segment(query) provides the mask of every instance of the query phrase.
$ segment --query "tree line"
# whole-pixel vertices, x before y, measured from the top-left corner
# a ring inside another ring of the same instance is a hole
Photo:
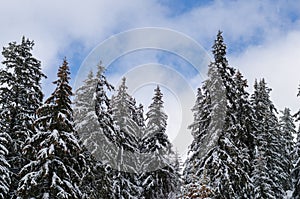
[[[284,198],[289,194],[295,199],[300,198],[300,144],[299,136],[295,142],[293,137],[300,134],[296,131],[295,122],[300,120],[300,111],[293,115],[288,108],[282,110],[280,116],[270,97],[271,90],[264,79],[255,81],[253,94],[249,94],[246,89],[247,83],[241,72],[230,66],[226,57],[226,46],[223,40],[220,30],[212,48],[214,58],[208,67],[208,77],[197,90],[196,102],[192,110],[194,121],[189,127],[194,140],[189,148],[188,156],[183,165],[166,133],[168,115],[164,111],[163,95],[159,86],[155,88],[152,101],[145,114],[143,105],[138,103],[127,91],[126,78],[122,79],[121,85],[117,88],[110,84],[105,75],[105,67],[99,62],[95,75],[91,70],[81,86],[74,93],[74,100],[72,101],[73,92],[70,83],[70,69],[66,58],[58,69],[54,92],[44,102],[41,80],[47,77],[42,73],[41,64],[31,53],[35,42],[23,37],[21,43],[12,42],[2,49],[3,67],[0,72],[0,198],[40,198],[45,199],[50,198],[131,199],[212,198],[216,199],[247,198]]]

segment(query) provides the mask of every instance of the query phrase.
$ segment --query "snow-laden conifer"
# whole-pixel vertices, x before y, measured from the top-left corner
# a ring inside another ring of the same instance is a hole
[[[293,198],[298,199],[300,198],[300,127],[299,127],[296,133],[297,138],[294,151],[293,154],[294,163],[294,167],[292,171],[293,187]],[[295,121],[298,122],[300,121],[300,110],[293,116],[295,117]],[[300,86],[299,89],[297,96],[299,97],[300,95]]]
[[[223,41],[222,33],[219,32],[212,51],[214,56],[214,61],[209,65],[208,78],[204,83],[201,93],[199,89],[196,103],[193,109],[194,115],[194,123],[190,126],[194,140],[191,146],[184,172],[185,185],[192,183],[195,185],[194,179],[207,179],[202,186],[209,189],[210,197],[221,198],[247,198],[251,188],[251,183],[249,175],[250,159],[250,144],[248,144],[251,133],[248,128],[247,123],[248,113],[243,110],[249,110],[249,103],[247,100],[248,95],[244,90],[245,84],[240,73],[237,73],[235,69],[229,66],[226,56],[226,46]]]
[[[112,183],[110,178],[109,178],[111,167],[110,163],[114,161],[116,148],[104,133],[105,129],[99,123],[95,108],[97,103],[101,104],[101,102],[97,100],[97,93],[96,95],[97,85],[102,82],[100,78],[103,78],[104,67],[99,63],[96,77],[91,70],[82,86],[77,89],[75,93],[74,108],[74,117],[75,129],[79,135],[80,139],[86,150],[85,154],[87,157],[87,163],[89,166],[86,179],[84,179],[84,192],[88,194],[90,198],[110,198],[112,193]]]
[[[18,189],[18,198],[50,198],[79,199],[83,198],[82,192],[79,188],[81,184],[82,172],[85,168],[85,157],[82,153],[82,149],[79,143],[78,137],[74,129],[73,120],[73,116],[70,98],[72,94],[72,90],[69,84],[70,75],[68,63],[64,60],[57,73],[58,79],[54,82],[56,89],[38,110],[38,117],[35,122],[37,130],[37,133],[27,140],[23,150],[24,154],[34,158],[23,168],[20,173],[23,177],[20,181]]]
[[[7,147],[8,151],[7,160],[10,165],[11,179],[10,195],[14,198],[15,194],[19,180],[18,172],[27,162],[26,158],[23,157],[22,152],[22,148],[25,140],[35,134],[33,126],[33,123],[36,118],[36,110],[41,105],[43,96],[41,89],[41,79],[46,76],[41,71],[41,62],[34,57],[31,52],[33,50],[34,42],[23,37],[21,43],[12,42],[8,44],[8,46],[3,48],[2,54],[4,58],[3,62],[4,68],[0,70],[0,110],[1,108],[0,117],[1,133],[7,134],[11,137],[12,141]]]
[[[11,144],[11,139],[9,135],[7,133],[3,132],[0,129],[0,199],[4,199],[9,197],[9,190],[11,181],[10,172],[10,166],[7,160],[8,151],[7,148],[9,144],[10,142]]]
[[[146,153],[147,155],[142,164],[145,169],[145,171],[142,176],[141,181],[143,188],[143,195],[146,199],[163,198],[167,198],[171,195],[174,195],[178,189],[178,180],[179,182],[177,171],[178,173],[178,164],[176,164],[176,157],[171,144],[166,133],[167,121],[167,116],[164,110],[162,94],[158,85],[154,91],[154,95],[153,100],[149,107],[149,110],[146,114],[146,125],[145,134],[143,138],[143,144],[142,153]]]
[[[139,144],[137,136],[140,132],[140,128],[134,119],[134,114],[133,110],[135,110],[133,106],[135,104],[132,97],[127,93],[126,78],[123,78],[121,84],[118,89],[116,94],[112,97],[111,102],[111,108],[110,110],[112,114],[114,129],[113,135],[111,134],[111,138],[117,146],[117,154],[115,158],[114,168],[113,175],[113,183],[114,197],[119,199],[136,198],[141,198],[141,189],[139,185],[138,174],[138,161],[137,157],[139,153],[138,144]]]
[[[291,175],[293,167],[293,157],[294,145],[293,136],[296,135],[295,125],[294,123],[294,119],[291,114],[289,108],[285,108],[281,113],[282,114],[279,119],[280,130],[281,136],[280,135],[281,143],[280,141],[281,146],[281,150],[282,156],[281,161],[283,164],[283,168],[285,176],[285,179],[282,179],[281,182],[283,186],[285,192],[293,190],[292,189],[292,175]]]
[[[285,192],[282,182],[286,179],[286,174],[284,170],[284,161],[282,153],[281,137],[278,120],[276,116],[277,111],[274,105],[270,99],[270,94],[271,89],[267,87],[267,86],[263,78],[260,82],[255,81],[254,92],[251,97],[251,101],[255,116],[254,125],[255,127],[254,132],[254,159],[252,165],[253,168],[252,179],[254,187],[254,193],[253,198],[284,198]]]

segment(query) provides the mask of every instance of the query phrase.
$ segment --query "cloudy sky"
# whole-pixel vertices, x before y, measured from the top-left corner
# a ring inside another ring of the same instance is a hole
[[[43,82],[43,87],[47,96],[52,90],[51,82],[56,78],[56,71],[65,55],[69,61],[72,72],[72,84],[75,84],[75,79],[82,74],[77,72],[89,69],[80,69],[83,63],[91,52],[113,36],[127,31],[152,27],[170,30],[179,34],[181,39],[197,42],[210,57],[210,50],[218,30],[222,30],[228,49],[228,55],[229,63],[240,70],[248,80],[250,93],[255,78],[265,78],[269,86],[273,89],[271,95],[276,106],[280,110],[287,106],[295,112],[300,106],[300,100],[296,96],[300,78],[300,3],[296,0],[235,1],[207,0],[200,1],[196,0],[130,0],[126,1],[112,0],[63,0],[40,1],[36,0],[10,1],[0,0],[1,23],[0,40],[0,46],[5,46],[12,41],[20,41],[22,34],[35,41],[34,55],[42,61],[44,71],[49,78]],[[142,101],[152,88],[149,83],[153,77],[152,83],[161,85],[168,99],[166,103],[168,113],[174,115],[170,121],[173,130],[180,127],[179,123],[186,117],[183,102],[187,102],[186,108],[190,106],[189,89],[193,90],[202,83],[205,66],[196,71],[192,63],[173,49],[167,49],[159,50],[159,46],[153,49],[145,49],[150,46],[144,48],[120,55],[111,64],[111,70],[107,73],[113,83],[117,83],[121,76],[127,75],[133,77],[148,77],[147,82],[133,81],[134,88],[130,88],[136,93],[136,97]],[[121,48],[117,45],[111,45],[109,50]],[[106,54],[102,52],[99,59],[105,59]],[[189,54],[189,59],[193,59],[194,54]],[[167,43],[178,43],[178,39]],[[144,40],[152,36],[146,34]],[[168,85],[171,80],[176,85]],[[164,37],[160,37],[161,41],[165,41]],[[205,60],[204,55],[199,56]],[[152,75],[147,75],[148,71]],[[159,78],[156,74],[160,74]]]

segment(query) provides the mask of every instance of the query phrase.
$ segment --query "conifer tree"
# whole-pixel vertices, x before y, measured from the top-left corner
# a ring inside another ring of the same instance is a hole
[[[143,173],[142,177],[143,195],[146,199],[163,198],[167,198],[171,195],[173,195],[177,190],[178,177],[177,173],[175,154],[172,148],[172,144],[170,142],[166,133],[167,120],[167,116],[163,109],[163,105],[162,94],[159,87],[157,86],[151,105],[149,106],[149,110],[146,114],[146,127],[145,134],[143,140],[143,146],[142,153],[146,153],[148,154],[142,164],[146,169],[147,172]]]
[[[9,197],[9,190],[11,181],[10,174],[10,169],[9,171],[10,166],[7,160],[8,151],[7,148],[9,143],[11,143],[11,141],[10,137],[7,133],[0,131],[0,199],[4,199]]]
[[[300,199],[300,127],[299,127],[296,134],[297,136],[297,138],[294,151],[293,154],[294,163],[294,167],[292,171],[293,188],[294,188],[292,197],[296,199]],[[294,116],[296,122],[300,121],[300,109]],[[300,86],[299,89],[297,96],[299,97],[300,95]]]
[[[254,124],[255,127],[254,132],[254,142],[255,150],[253,164],[253,172],[252,177],[254,188],[254,193],[253,198],[283,198],[285,194],[285,191],[283,186],[283,182],[288,178],[284,170],[284,166],[283,162],[286,160],[282,156],[281,141],[281,137],[279,128],[279,124],[276,115],[276,109],[270,99],[269,92],[270,94],[271,89],[266,86],[264,79],[259,82],[255,82],[254,88],[254,92],[251,97],[251,101],[254,112],[255,117]]]
[[[223,41],[222,33],[219,32],[213,46],[214,61],[209,66],[208,77],[203,86],[204,98],[199,92],[194,109],[194,122],[191,126],[192,132],[195,139],[190,149],[190,155],[186,162],[186,166],[194,169],[191,173],[185,169],[184,178],[185,176],[185,183],[191,183],[194,175],[201,179],[207,178],[208,184],[204,185],[210,189],[213,198],[247,198],[251,187],[251,183],[248,171],[250,166],[250,152],[248,139],[252,136],[244,119],[248,117],[249,112],[244,112],[244,107],[250,106],[247,100],[248,95],[244,90],[245,84],[240,73],[237,73],[234,68],[230,67],[226,58],[226,46]]]
[[[134,99],[127,93],[126,78],[122,78],[122,82],[117,91],[116,95],[112,97],[111,104],[111,110],[112,116],[114,123],[114,140],[118,148],[116,159],[114,167],[113,182],[114,183],[113,188],[115,191],[115,198],[139,198],[141,195],[141,190],[139,184],[137,166],[138,161],[136,156],[139,152],[138,147],[138,142],[137,135],[139,132],[139,126],[134,120],[133,114],[134,106]]]
[[[283,158],[281,158],[281,162],[283,163],[283,170],[285,175],[285,179],[281,182],[283,186],[285,192],[292,190],[292,174],[291,176],[293,165],[293,156],[294,146],[293,135],[296,135],[294,120],[290,112],[290,108],[285,108],[282,112],[281,110],[282,115],[279,122],[281,137],[280,135],[281,143],[280,141],[281,147],[280,146],[281,149]]]
[[[98,160],[102,162],[102,164],[107,164],[108,162],[112,162],[113,152],[113,147],[111,147],[111,142],[108,138],[104,133],[105,129],[99,124],[98,117],[95,110],[96,102],[96,90],[98,82],[101,81],[100,79],[104,69],[99,63],[98,67],[97,76],[94,76],[93,72],[91,71],[88,76],[83,85],[77,89],[75,93],[74,108],[74,117],[75,129],[78,133],[81,140],[83,144],[91,153]]]
[[[74,108],[74,116],[75,130],[77,131],[82,142],[87,151],[85,153],[87,158],[90,169],[85,180],[85,188],[86,192],[90,194],[89,198],[92,198],[91,194],[93,194],[95,198],[110,198],[112,191],[111,185],[112,183],[109,177],[109,172],[110,168],[109,164],[114,161],[115,155],[115,147],[111,147],[115,145],[113,145],[103,132],[104,130],[99,124],[95,109],[96,103],[96,88],[104,69],[104,67],[99,64],[98,67],[97,75],[95,78],[92,71],[89,74],[83,85],[77,89],[75,93]],[[94,193],[90,192],[91,186],[95,187],[94,188]]]
[[[193,137],[193,142],[189,147],[189,151],[187,160],[186,160],[184,169],[183,174],[183,183],[182,198],[203,198],[211,196],[211,191],[207,184],[207,179],[205,175],[201,178],[197,176],[198,167],[201,162],[201,158],[205,155],[203,144],[204,140],[208,133],[208,128],[210,121],[209,112],[210,114],[210,108],[208,92],[202,93],[201,88],[198,88],[195,105],[192,109],[194,117],[194,122],[187,128],[191,129],[191,133]]]
[[[0,103],[1,113],[0,122],[2,133],[7,134],[11,137],[12,141],[8,146],[8,151],[7,160],[10,166],[10,170],[12,174],[11,179],[10,196],[15,197],[18,181],[19,183],[18,171],[28,162],[21,153],[23,145],[26,139],[33,135],[34,133],[33,123],[36,118],[36,110],[41,105],[43,96],[41,89],[40,81],[45,76],[41,71],[41,62],[35,58],[33,56],[31,52],[35,43],[23,37],[21,43],[17,44],[16,42],[9,43],[8,46],[3,48],[2,55],[5,57],[3,62],[4,68],[0,70],[0,84],[2,85],[0,89]]]
[[[79,199],[83,198],[81,190],[79,188],[83,177],[82,174],[85,168],[85,157],[82,153],[82,149],[79,143],[78,138],[74,129],[72,108],[70,98],[72,94],[71,86],[69,84],[70,75],[68,63],[65,58],[57,73],[58,79],[54,82],[56,89],[38,110],[38,117],[35,122],[37,129],[37,133],[26,141],[23,152],[33,159],[20,172],[23,177],[20,181],[18,191],[18,198],[50,198]]]
[[[95,109],[98,120],[100,127],[105,135],[112,143],[117,144],[117,140],[116,127],[113,120],[112,113],[112,109],[111,100],[108,96],[107,92],[113,91],[114,87],[108,82],[104,74],[104,72],[105,68],[100,63],[98,66],[98,70],[96,75],[97,79],[96,92],[96,96]]]
[[[194,181],[195,177],[195,167],[198,166],[199,162],[199,157],[201,157],[205,154],[200,154],[203,147],[201,143],[203,139],[207,134],[207,127],[209,124],[209,116],[210,110],[207,102],[208,98],[208,96],[204,96],[204,95],[201,90],[201,88],[198,88],[195,105],[192,109],[194,117],[193,123],[187,128],[191,129],[191,133],[193,137],[193,141],[191,145],[189,147],[189,152],[188,157],[185,163],[184,171],[183,172],[184,184],[186,185]]]

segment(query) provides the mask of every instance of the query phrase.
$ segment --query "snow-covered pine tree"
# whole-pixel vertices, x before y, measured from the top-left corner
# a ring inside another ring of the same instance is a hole
[[[137,149],[138,140],[137,142],[136,134],[139,130],[139,126],[138,125],[134,119],[133,112],[135,109],[133,105],[136,104],[132,101],[135,100],[127,93],[126,78],[124,77],[121,84],[118,89],[117,94],[113,96],[112,103],[112,110],[113,118],[116,123],[117,127],[119,128],[118,133],[117,142],[121,144],[124,149],[125,150],[133,152]]]
[[[235,69],[229,66],[226,57],[226,46],[223,41],[222,33],[219,32],[213,46],[214,61],[209,65],[208,78],[205,82],[202,89],[205,97],[201,97],[199,92],[194,110],[194,122],[191,127],[193,135],[196,139],[191,146],[189,158],[186,162],[186,167],[189,167],[195,171],[189,172],[185,169],[184,175],[186,183],[191,183],[194,175],[199,179],[207,178],[207,183],[205,186],[211,190],[211,197],[216,198],[247,198],[251,184],[248,172],[250,159],[249,149],[247,144],[250,133],[244,120],[249,114],[243,110],[244,106],[249,106],[247,100],[248,94],[244,91],[245,83],[240,73],[236,73]]]
[[[195,105],[192,109],[194,117],[194,122],[187,128],[191,129],[191,133],[193,137],[193,141],[189,148],[188,157],[185,162],[184,166],[183,175],[182,198],[201,198],[208,197],[212,194],[210,189],[211,188],[207,187],[206,176],[202,176],[202,179],[196,175],[201,159],[205,155],[203,152],[203,142],[208,132],[208,128],[210,121],[210,104],[209,100],[208,92],[203,94],[200,87],[198,88]]]
[[[85,181],[87,183],[86,188],[86,192],[90,192],[89,184],[95,187],[95,193],[92,193],[98,198],[110,198],[112,192],[111,187],[111,183],[108,172],[109,164],[114,161],[115,155],[115,151],[116,147],[110,147],[114,146],[102,131],[106,130],[100,126],[95,110],[96,94],[96,88],[99,81],[100,81],[104,68],[100,63],[98,66],[97,76],[94,76],[92,70],[89,74],[83,85],[77,89],[75,93],[74,108],[74,119],[75,129],[78,133],[81,140],[84,146],[88,151],[86,151],[87,158],[87,162],[91,168],[89,175]],[[94,180],[87,180],[91,178]]]
[[[294,150],[294,146],[293,135],[296,135],[294,120],[290,112],[290,108],[286,108],[282,111],[281,112],[282,114],[279,121],[281,137],[281,148],[283,158],[281,159],[284,167],[283,169],[286,178],[281,182],[285,191],[285,192],[293,190],[292,189],[292,175],[291,175],[293,167],[293,156],[292,154]]]
[[[297,136],[297,138],[294,151],[293,154],[294,163],[294,167],[292,171],[293,189],[293,193],[292,197],[295,199],[300,199],[300,127],[299,127],[296,134]],[[296,122],[299,122],[300,120],[300,109],[294,116]],[[299,86],[297,96],[300,97],[300,88]]]
[[[113,91],[114,87],[108,82],[104,74],[105,68],[100,63],[98,66],[98,70],[96,76],[97,77],[96,94],[95,111],[98,118],[98,121],[101,129],[103,129],[103,132],[108,139],[113,143],[117,144],[116,126],[114,124],[112,113],[111,100],[108,96],[107,92]]]
[[[253,133],[254,129],[254,114],[249,98],[249,94],[246,90],[247,84],[247,80],[244,79],[240,71],[237,71],[235,75],[234,80],[236,87],[234,103],[236,108],[232,110],[231,114],[233,117],[232,127],[229,126],[233,135],[233,139],[238,150],[239,154],[237,161],[237,166],[241,169],[239,174],[235,180],[236,185],[240,184],[242,186],[236,186],[237,191],[237,195],[243,198],[251,198],[251,194],[253,190],[253,185],[251,179],[252,165],[251,165],[254,155],[253,153],[254,149],[254,137]]]
[[[1,93],[0,98],[1,102],[0,107],[0,198],[2,199],[9,198],[9,192],[11,184],[11,175],[10,166],[7,159],[8,159],[8,152],[9,154],[8,148],[9,146],[12,142],[10,135],[6,132],[9,127],[9,125],[7,119],[6,119],[9,115],[9,109],[7,109],[7,105],[6,99],[9,97],[4,95],[6,95],[4,91],[8,90],[5,86],[3,87],[3,84],[0,88]],[[3,71],[1,71],[1,76],[2,78]]]
[[[179,153],[176,150],[175,155],[175,159],[173,164],[174,170],[174,183],[175,181],[174,187],[175,187],[174,191],[169,194],[169,199],[177,198],[181,196],[181,188],[183,183],[182,176],[182,169],[183,163]]]
[[[7,160],[8,151],[7,148],[9,143],[11,143],[11,139],[9,135],[0,129],[0,199],[4,199],[9,198],[9,190],[11,181],[10,172],[10,166]]]
[[[84,80],[84,84],[75,91],[75,98],[73,103],[74,105],[73,112],[74,110],[74,121],[75,129],[79,136],[81,141],[87,148],[92,154],[99,149],[100,145],[96,143],[95,134],[99,133],[98,132],[99,125],[98,123],[98,119],[95,112],[95,100],[96,86],[98,81],[91,70],[86,80]]]
[[[35,122],[37,130],[36,134],[27,140],[22,152],[32,158],[30,162],[23,168],[20,173],[23,177],[20,181],[18,189],[18,198],[48,198],[81,199],[82,195],[80,188],[82,176],[82,172],[85,168],[85,157],[82,153],[82,149],[79,143],[78,138],[74,129],[73,120],[73,116],[70,97],[72,94],[72,89],[69,83],[70,76],[69,67],[65,58],[63,64],[59,67],[57,75],[58,79],[54,82],[56,89],[40,108],[37,111],[38,117]]]
[[[175,154],[172,148],[172,144],[170,142],[166,133],[167,120],[167,116],[163,109],[163,105],[162,94],[160,90],[159,86],[157,86],[151,105],[149,106],[149,110],[146,114],[146,127],[145,134],[143,138],[143,147],[141,152],[147,154],[147,158],[144,159],[142,164],[146,171],[141,175],[141,181],[143,188],[143,195],[145,199],[153,199],[157,198],[166,199],[172,194],[176,194],[178,182],[177,168],[175,168],[176,164]]]
[[[133,98],[127,93],[126,78],[124,77],[121,84],[118,89],[116,95],[112,97],[111,104],[111,110],[114,123],[115,134],[116,135],[112,136],[115,142],[118,147],[118,153],[115,161],[113,179],[113,188],[115,191],[115,198],[121,199],[134,198],[140,198],[141,194],[141,189],[139,186],[138,174],[137,170],[138,166],[137,165],[138,161],[136,156],[139,152],[138,147],[138,143],[137,134],[141,131],[139,126],[134,120],[133,113],[134,107],[131,105],[134,105]]]
[[[204,96],[204,94],[202,94],[201,88],[198,88],[195,105],[192,109],[194,118],[194,119],[193,123],[187,128],[191,129],[191,133],[193,137],[193,141],[191,145],[189,147],[188,157],[186,160],[183,173],[184,184],[186,185],[194,181],[195,172],[195,166],[198,162],[200,157],[204,155],[205,154],[199,154],[202,147],[200,142],[204,139],[203,138],[207,133],[207,127],[209,124],[209,114],[210,112],[208,104],[205,100],[209,100],[208,96]]]
[[[4,68],[0,70],[0,105],[1,111],[0,124],[2,133],[8,133],[12,140],[8,147],[8,152],[7,160],[10,165],[10,170],[12,174],[11,179],[10,195],[14,197],[18,182],[19,182],[19,176],[17,175],[20,170],[27,162],[26,158],[20,153],[25,140],[34,134],[33,123],[36,117],[36,110],[41,105],[43,96],[41,89],[41,79],[46,76],[41,71],[41,62],[35,58],[33,56],[31,52],[35,43],[23,37],[21,43],[17,44],[16,42],[9,43],[8,46],[3,48],[2,55],[5,57],[3,62]]]
[[[84,81],[84,85],[77,89],[75,93],[74,108],[74,117],[75,129],[78,133],[82,142],[96,159],[100,160],[104,164],[106,164],[113,161],[113,157],[116,152],[114,151],[115,147],[110,146],[112,145],[111,141],[108,136],[104,133],[107,127],[103,129],[104,124],[100,125],[95,109],[96,105],[97,95],[100,96],[99,87],[98,83],[102,82],[101,77],[102,75],[103,77],[104,67],[99,64],[97,74],[94,78],[92,71],[89,73],[88,78]],[[97,110],[101,106],[102,116],[104,111],[103,103],[98,97],[97,106]],[[110,100],[105,93],[103,93],[107,100]],[[102,121],[105,118],[101,118]],[[98,86],[98,91],[96,92]],[[100,89],[103,91],[103,88]],[[102,106],[100,104],[102,102]]]
[[[252,165],[253,169],[252,178],[254,189],[253,198],[284,198],[285,192],[282,182],[289,178],[285,174],[283,161],[284,163],[286,161],[282,155],[281,135],[277,118],[275,114],[276,110],[269,96],[271,89],[267,87],[264,78],[259,82],[255,81],[254,88],[254,92],[251,97],[251,101],[255,116],[254,125],[255,128],[253,132],[254,136],[254,145],[255,149],[254,154],[254,159]]]

